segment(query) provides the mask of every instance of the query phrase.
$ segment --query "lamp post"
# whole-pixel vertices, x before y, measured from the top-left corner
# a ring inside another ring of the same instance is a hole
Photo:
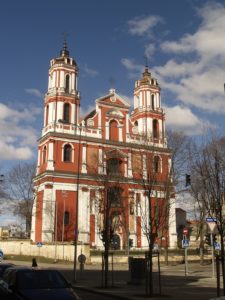
[[[78,126],[76,128],[78,129],[79,127],[79,131],[78,150],[78,159],[77,178],[77,197],[74,199],[76,200],[75,205],[76,209],[75,222],[75,233],[74,231],[75,236],[74,245],[74,275],[74,282],[76,282],[77,278],[77,254],[78,236],[79,232],[78,227],[78,219],[79,213],[78,215],[79,203],[79,189],[80,171],[79,169],[80,165],[80,156],[81,146],[80,148],[81,141],[81,137],[82,127]]]
[[[79,232],[78,227],[78,219],[79,213],[78,215],[79,205],[79,188],[80,172],[79,167],[80,169],[80,156],[81,146],[80,148],[81,140],[82,126],[66,122],[62,119],[59,119],[58,122],[64,124],[69,124],[75,126],[76,130],[76,136],[79,129],[78,142],[78,152],[77,177],[76,187],[77,191],[77,195],[75,198],[75,217],[74,236],[74,256],[73,275],[73,279],[75,283],[77,280],[77,256],[78,236]]]

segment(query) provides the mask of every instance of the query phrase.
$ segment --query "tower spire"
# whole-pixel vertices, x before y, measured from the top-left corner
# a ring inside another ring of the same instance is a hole
[[[143,73],[142,74],[142,78],[141,80],[142,84],[148,84],[151,77],[151,73],[149,72],[148,63],[148,59],[146,55],[145,57],[145,69]]]
[[[67,33],[63,33],[64,39],[63,48],[60,52],[60,56],[65,57],[69,57],[69,52],[67,46],[67,39],[66,39],[68,34]]]

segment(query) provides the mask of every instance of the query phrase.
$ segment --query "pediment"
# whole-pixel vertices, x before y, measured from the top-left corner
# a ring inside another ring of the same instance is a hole
[[[110,157],[111,158],[126,158],[127,156],[127,154],[126,154],[120,150],[116,149],[111,149],[113,150],[110,150],[106,152],[105,153],[108,158]]]
[[[130,104],[122,97],[115,92],[115,90],[110,90],[110,93],[104,96],[97,99],[96,98],[96,103],[99,104],[104,104],[108,106],[121,107],[128,109],[130,108]]]

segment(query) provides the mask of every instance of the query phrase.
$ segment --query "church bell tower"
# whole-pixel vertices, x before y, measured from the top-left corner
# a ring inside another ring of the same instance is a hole
[[[63,48],[60,52],[60,56],[51,60],[48,78],[48,90],[45,96],[44,119],[44,126],[42,136],[46,134],[50,131],[57,131],[57,123],[61,122],[73,124],[78,124],[79,117],[80,97],[77,88],[78,67],[74,59],[69,56],[69,52],[67,48],[67,44],[65,41]]]

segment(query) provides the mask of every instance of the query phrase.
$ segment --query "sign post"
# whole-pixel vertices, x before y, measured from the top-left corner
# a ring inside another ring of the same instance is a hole
[[[0,248],[0,261],[2,261],[4,256],[3,252]]]
[[[211,247],[212,253],[212,278],[216,277],[215,276],[215,270],[214,253],[213,236],[213,232],[216,227],[216,218],[212,217],[208,217],[207,216],[206,221],[211,233],[210,234]]]
[[[43,245],[43,243],[41,242],[37,242],[37,244],[36,244],[39,250],[38,253],[39,258],[40,256],[40,249]]]
[[[188,274],[188,261],[187,250],[189,246],[189,240],[185,238],[185,239],[182,240],[182,248],[186,249],[185,250],[185,276],[189,275]]]

